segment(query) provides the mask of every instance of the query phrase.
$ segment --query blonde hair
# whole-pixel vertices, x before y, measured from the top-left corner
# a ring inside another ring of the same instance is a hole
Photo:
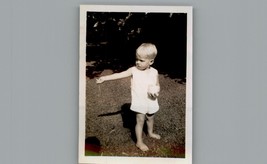
[[[140,55],[145,57],[149,59],[155,59],[155,58],[157,55],[157,49],[155,45],[151,43],[144,43],[142,44],[138,47],[136,51],[136,55]]]

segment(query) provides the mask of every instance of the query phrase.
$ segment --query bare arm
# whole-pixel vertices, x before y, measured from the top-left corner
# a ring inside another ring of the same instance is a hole
[[[119,79],[128,77],[132,75],[132,71],[130,67],[128,70],[118,73],[116,73],[109,75],[103,76],[97,79],[96,78],[96,83],[104,83],[102,82],[107,81]]]

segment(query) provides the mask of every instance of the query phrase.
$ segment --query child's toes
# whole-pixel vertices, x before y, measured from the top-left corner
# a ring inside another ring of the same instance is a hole
[[[157,134],[153,133],[149,135],[151,138],[157,139],[161,139],[161,136]]]
[[[144,151],[148,151],[150,149],[144,144],[136,144],[136,145],[140,150]]]

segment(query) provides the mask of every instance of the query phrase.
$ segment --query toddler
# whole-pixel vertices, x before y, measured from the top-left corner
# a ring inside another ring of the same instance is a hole
[[[140,150],[145,151],[150,150],[144,143],[142,138],[143,128],[144,123],[146,120],[148,131],[148,135],[153,138],[160,139],[160,135],[154,133],[153,131],[154,119],[154,115],[159,109],[158,101],[157,98],[159,94],[160,88],[158,76],[158,71],[154,68],[150,66],[154,63],[155,58],[157,54],[157,50],[155,45],[150,43],[143,43],[137,48],[136,53],[136,62],[134,66],[125,71],[119,73],[115,73],[111,75],[103,76],[95,80],[97,83],[101,83],[105,81],[114,80],[123,78],[127,77],[131,77],[131,105],[130,109],[136,113],[136,121],[135,132],[137,141],[136,145]]]

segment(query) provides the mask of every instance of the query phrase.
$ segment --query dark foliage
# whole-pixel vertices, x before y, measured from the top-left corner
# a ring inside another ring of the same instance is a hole
[[[87,12],[87,47],[86,51],[87,55],[87,62],[95,62],[87,66],[87,76],[91,78],[95,77],[105,69],[111,69],[115,72],[123,71],[134,64],[135,58],[135,50],[141,43],[148,42],[154,43],[157,47],[158,51],[158,55],[153,66],[158,69],[160,73],[164,74],[172,78],[186,79],[186,25],[187,23],[186,14],[180,13],[136,13],[92,12]]]

